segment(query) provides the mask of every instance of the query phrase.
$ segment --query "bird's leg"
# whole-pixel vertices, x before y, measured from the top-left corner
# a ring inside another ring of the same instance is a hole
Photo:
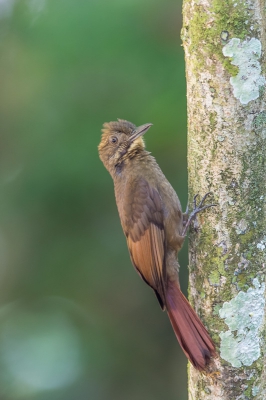
[[[206,199],[211,193],[212,192],[209,192],[205,194],[198,205],[196,199],[197,201],[198,194],[195,195],[193,199],[193,210],[189,216],[188,209],[188,205],[186,211],[183,215],[183,222],[184,228],[182,234],[182,236],[185,236],[190,225],[193,219],[195,219],[198,213],[206,209],[217,205],[218,204],[213,204],[203,205]]]
[[[188,220],[189,216],[189,202],[187,202],[186,210],[183,214],[183,226],[184,228]]]

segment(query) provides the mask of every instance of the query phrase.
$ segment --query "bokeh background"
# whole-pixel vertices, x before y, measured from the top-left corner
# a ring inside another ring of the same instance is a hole
[[[139,125],[149,122],[154,124],[146,136],[146,143],[177,192],[185,209],[187,199],[186,170],[186,106],[184,56],[180,38],[182,19],[180,0],[0,0],[0,188],[0,400],[32,399],[129,400],[186,400],[186,360],[177,343],[166,314],[162,313],[153,293],[139,278],[131,264],[116,208],[111,178],[99,160],[97,151],[102,123],[118,118],[127,119]],[[180,255],[182,285],[185,292],[187,283],[187,267],[186,248]]]

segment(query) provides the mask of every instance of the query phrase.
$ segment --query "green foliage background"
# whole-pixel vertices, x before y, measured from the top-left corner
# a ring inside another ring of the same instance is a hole
[[[141,281],[131,265],[116,209],[111,178],[99,160],[97,151],[102,123],[118,118],[127,119],[139,125],[149,122],[155,124],[146,135],[146,143],[177,192],[185,210],[186,202],[186,118],[184,58],[180,40],[181,18],[181,0],[3,0],[0,4],[0,66],[1,88],[0,100],[1,126],[0,149],[0,302],[0,399],[62,399],[125,400],[186,399],[186,360],[179,348],[166,315],[162,313],[151,290]],[[180,256],[182,285],[186,288],[186,249]]]

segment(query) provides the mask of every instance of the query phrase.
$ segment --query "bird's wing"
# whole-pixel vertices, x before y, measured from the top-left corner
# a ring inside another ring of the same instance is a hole
[[[162,201],[157,190],[153,187],[144,179],[142,177],[133,183],[134,187],[130,187],[129,193],[124,204],[124,230],[127,238],[127,242],[132,261],[137,270],[146,283],[154,289],[160,303],[163,309],[165,303],[164,288],[165,262],[164,264],[165,246],[165,238],[163,220],[163,210]]]

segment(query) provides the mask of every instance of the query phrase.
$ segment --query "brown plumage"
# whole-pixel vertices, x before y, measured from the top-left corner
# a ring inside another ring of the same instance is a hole
[[[180,202],[174,190],[163,174],[156,161],[146,150],[142,136],[153,124],[146,124],[137,128],[133,123],[123,120],[103,124],[102,137],[98,148],[100,157],[113,179],[118,210],[130,254],[131,260],[137,271],[146,283],[154,290],[162,309],[166,309],[177,338],[184,352],[194,367],[200,370],[205,370],[211,358],[215,353],[215,347],[207,331],[183,294],[180,289],[178,275],[179,265],[177,259],[177,254],[183,244],[185,238],[184,229],[185,221]]]

